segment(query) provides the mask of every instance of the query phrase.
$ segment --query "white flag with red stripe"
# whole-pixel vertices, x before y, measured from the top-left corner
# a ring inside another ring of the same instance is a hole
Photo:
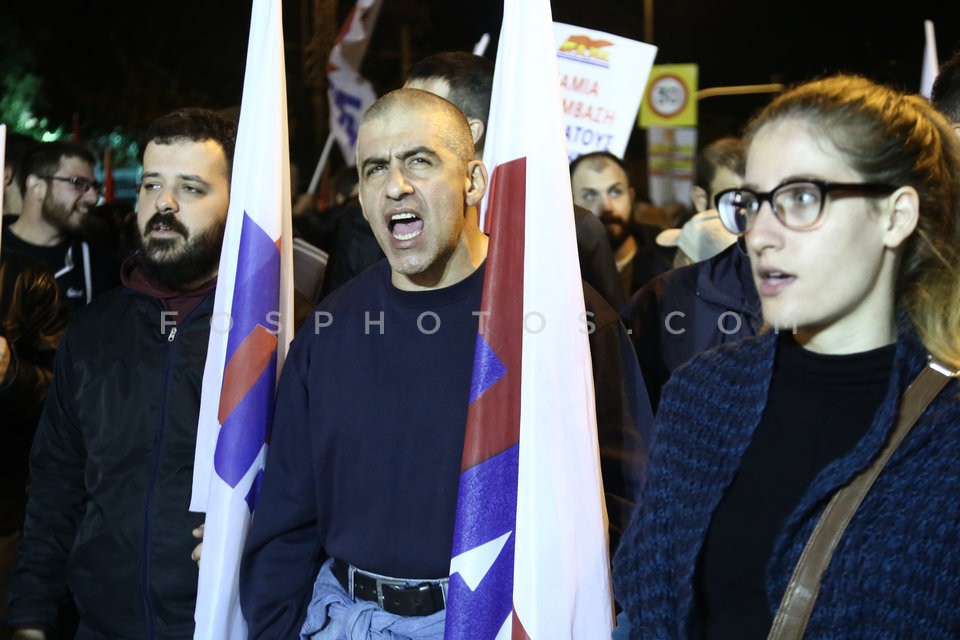
[[[237,141],[234,155],[231,192],[202,391],[191,510],[206,513],[195,620],[197,640],[244,640],[248,634],[239,606],[239,564],[246,533],[257,498],[272,420],[278,375],[292,335],[292,284],[291,201],[281,0],[254,0]]]
[[[477,341],[460,484],[446,623],[446,637],[463,639],[526,638],[544,640],[609,638],[614,620],[605,510],[599,460],[592,371],[579,266],[551,12],[548,0],[506,0],[493,87],[485,160],[491,174],[486,215],[490,238],[482,303],[483,319]]]

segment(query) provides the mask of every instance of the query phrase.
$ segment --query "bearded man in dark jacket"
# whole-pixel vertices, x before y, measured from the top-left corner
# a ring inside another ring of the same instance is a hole
[[[201,524],[202,515],[189,512],[201,386],[222,240],[228,205],[236,123],[212,111],[186,108],[156,120],[148,129],[137,218],[140,250],[122,265],[123,286],[98,298],[75,314],[57,352],[53,380],[36,434],[30,460],[31,487],[18,563],[11,580],[9,625],[15,627],[15,640],[52,637],[58,600],[70,589],[81,617],[77,639],[132,638],[192,639],[198,570],[190,555],[196,541],[190,533]]]

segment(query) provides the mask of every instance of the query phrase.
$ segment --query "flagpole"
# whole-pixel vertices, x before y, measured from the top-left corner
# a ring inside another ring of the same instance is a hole
[[[316,193],[322,173],[327,164],[335,140],[335,136],[331,131],[328,135],[323,149],[313,174],[307,190],[308,195]]]

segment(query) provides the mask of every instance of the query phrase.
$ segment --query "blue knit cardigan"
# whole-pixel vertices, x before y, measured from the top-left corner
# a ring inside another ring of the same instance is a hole
[[[632,519],[614,561],[616,595],[629,620],[631,638],[658,639],[692,637],[691,614],[694,603],[694,570],[714,511],[733,478],[764,410],[775,356],[776,335],[772,332],[705,352],[675,372],[666,386],[656,423],[647,476]],[[826,572],[807,631],[809,638],[960,638],[960,385],[953,379],[928,408],[886,466],[847,529]],[[830,464],[816,477],[779,534],[766,574],[769,609],[774,613],[803,547],[830,496],[873,460],[892,428],[900,395],[926,364],[926,351],[909,323],[901,319],[893,369],[887,392],[867,433],[850,453]]]

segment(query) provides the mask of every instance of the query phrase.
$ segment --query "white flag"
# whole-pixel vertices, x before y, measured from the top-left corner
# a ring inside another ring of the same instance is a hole
[[[485,158],[491,173],[486,225],[490,233],[482,306],[485,317],[478,337],[456,520],[445,637],[465,639],[524,638],[547,640],[609,638],[614,618],[607,538],[607,523],[600,472],[592,372],[578,259],[552,19],[548,0],[506,0],[494,79]]]
[[[932,88],[939,71],[939,67],[933,22],[929,20],[924,20],[925,38],[925,44],[922,69],[921,73],[920,94],[929,99],[932,94]]]
[[[328,95],[331,133],[335,136],[347,165],[355,165],[355,148],[360,117],[376,99],[376,94],[371,83],[360,74],[360,68],[383,0],[358,0],[349,14],[331,51],[328,64]]]
[[[239,560],[258,493],[269,431],[272,421],[277,377],[292,334],[292,283],[291,204],[281,0],[254,0],[237,141],[234,155],[231,192],[202,391],[191,510],[206,513],[195,620],[197,640],[243,640],[248,633],[239,606]]]

